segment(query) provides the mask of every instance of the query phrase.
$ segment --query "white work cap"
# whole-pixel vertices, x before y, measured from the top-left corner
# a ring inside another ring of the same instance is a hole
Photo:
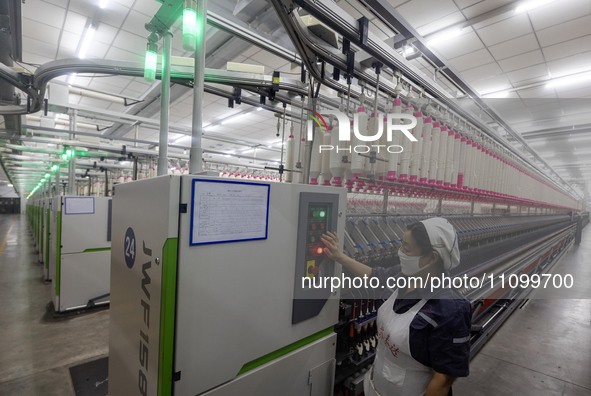
[[[421,221],[424,225],[428,235],[431,244],[434,250],[438,252],[443,261],[444,269],[449,272],[452,269],[458,266],[460,262],[460,255],[457,237],[457,235],[453,226],[448,220],[440,217],[436,217]]]

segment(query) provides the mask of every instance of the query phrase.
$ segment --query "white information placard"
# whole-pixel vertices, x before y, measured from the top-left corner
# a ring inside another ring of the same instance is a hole
[[[270,186],[268,184],[232,181],[193,179],[192,194],[191,237],[190,245],[194,245],[267,239]]]
[[[66,215],[75,214],[94,214],[95,210],[95,201],[94,197],[64,197],[64,210]]]

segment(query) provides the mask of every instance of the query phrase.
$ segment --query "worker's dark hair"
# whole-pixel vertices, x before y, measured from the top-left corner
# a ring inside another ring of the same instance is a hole
[[[419,247],[422,256],[429,254],[433,250],[425,225],[421,222],[417,222],[407,226],[407,230],[411,232],[412,237]]]

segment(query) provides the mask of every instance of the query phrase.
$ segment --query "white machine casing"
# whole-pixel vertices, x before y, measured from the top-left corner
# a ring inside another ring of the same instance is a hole
[[[296,184],[255,182],[270,186],[267,239],[191,246],[192,180],[229,180],[207,176],[185,175],[158,177],[119,185],[113,201],[113,249],[112,253],[109,364],[109,395],[196,395],[325,396],[333,393],[336,335],[331,328],[338,322],[339,290],[331,294],[318,314],[292,325],[297,247],[300,192],[332,195],[338,204],[336,233],[343,239],[346,205],[346,189]],[[134,245],[134,262],[130,268],[124,254]],[[132,228],[136,244],[124,241]],[[341,267],[334,266],[334,276],[341,276]]]
[[[93,197],[61,196],[52,198],[52,204],[50,216],[50,236],[49,269],[53,283],[52,288],[52,299],[55,311],[60,312],[87,307],[90,301],[100,296],[108,295],[110,282],[110,255],[109,204],[111,197]],[[67,214],[64,210],[64,200],[80,198],[95,200],[93,213],[81,214]],[[97,300],[96,305],[109,303],[108,296]]]

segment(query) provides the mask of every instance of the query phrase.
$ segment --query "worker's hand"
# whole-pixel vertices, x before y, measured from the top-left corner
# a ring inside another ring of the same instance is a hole
[[[325,245],[324,252],[330,259],[341,263],[343,258],[347,256],[339,249],[339,241],[336,233],[329,231],[321,236],[321,240]]]

